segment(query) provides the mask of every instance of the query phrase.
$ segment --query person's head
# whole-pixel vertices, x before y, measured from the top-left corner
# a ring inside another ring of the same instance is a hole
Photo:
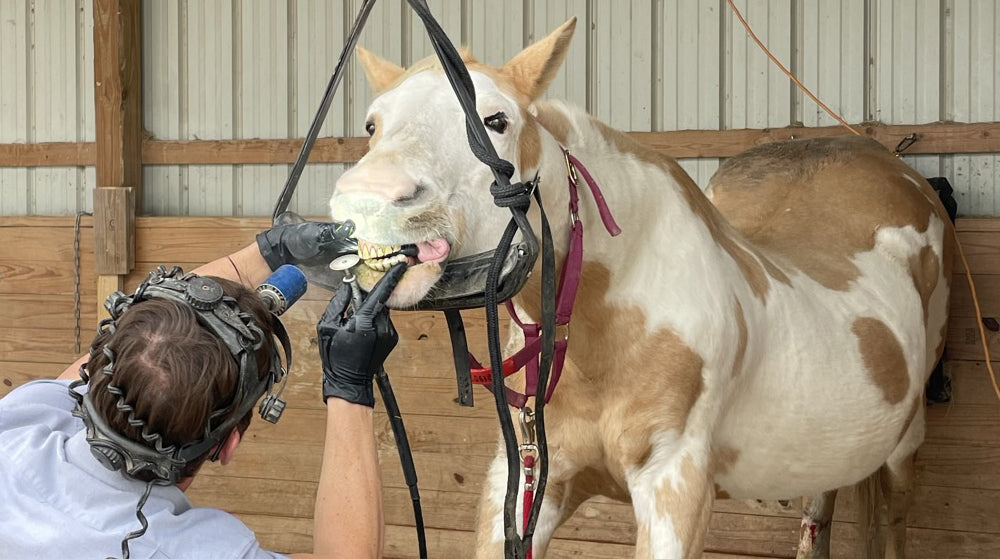
[[[90,377],[88,391],[96,410],[110,427],[130,440],[150,446],[141,436],[142,428],[129,424],[129,413],[117,408],[119,397],[108,390],[108,384],[113,383],[124,395],[125,403],[133,408],[135,417],[142,421],[147,431],[161,436],[163,445],[183,445],[204,439],[206,426],[214,411],[227,407],[234,399],[240,366],[223,340],[199,322],[195,311],[189,305],[167,298],[149,298],[133,304],[117,319],[113,333],[107,330],[98,334],[91,347],[89,362],[85,366]],[[237,283],[219,278],[212,278],[221,286],[225,295],[234,298],[241,312],[248,314],[263,333],[263,342],[255,354],[259,379],[270,373],[273,355],[273,332],[270,314],[256,293]],[[212,449],[189,461],[181,473],[181,478],[192,476],[211,453]],[[111,376],[100,373],[109,361],[103,350],[106,345],[115,355]],[[237,421],[236,428],[241,436],[249,425],[253,408]],[[211,420],[213,429],[232,417],[236,410],[229,409],[227,413]],[[150,472],[140,472],[135,478],[146,481],[151,478]],[[227,441],[229,432],[220,436],[220,445]]]

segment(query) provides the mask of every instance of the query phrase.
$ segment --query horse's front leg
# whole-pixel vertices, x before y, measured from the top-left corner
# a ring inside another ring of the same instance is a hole
[[[479,509],[476,531],[476,559],[498,559],[504,557],[504,517],[503,512],[507,481],[507,460],[502,446],[491,464],[484,486]],[[550,467],[545,493],[532,540],[533,559],[543,559],[552,534],[572,511],[567,505],[570,501],[571,482],[560,474],[560,468],[554,462]],[[522,472],[519,483],[519,492],[516,500],[517,506],[515,513],[519,535],[523,533],[522,518],[523,514],[524,477]],[[555,457],[555,453],[551,453],[550,460]]]
[[[635,511],[638,527],[635,558],[640,559],[684,559],[701,557],[714,499],[714,487],[710,468],[706,459],[684,451],[680,451],[661,461],[654,456],[634,475],[630,476],[629,487]]]

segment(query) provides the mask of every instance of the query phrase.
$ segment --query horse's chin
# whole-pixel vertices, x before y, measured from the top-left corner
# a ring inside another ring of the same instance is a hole
[[[395,288],[387,303],[391,308],[406,308],[413,307],[427,295],[444,272],[440,262],[424,262],[409,267]],[[360,286],[367,291],[372,289],[377,282],[384,276],[385,272],[375,270],[363,264],[355,269]]]

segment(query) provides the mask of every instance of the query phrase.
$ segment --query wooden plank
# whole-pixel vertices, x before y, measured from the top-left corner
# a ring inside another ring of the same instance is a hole
[[[142,158],[144,165],[224,164],[273,164],[294,163],[302,146],[303,139],[270,139],[266,140],[210,140],[176,141],[148,140],[143,143]],[[365,137],[346,137],[342,138],[318,138],[309,156],[309,162],[320,163],[355,163],[367,152],[369,139]]]
[[[958,236],[971,271],[974,275],[985,274],[1000,274],[1000,245],[996,231],[989,230],[963,231]],[[955,274],[964,274],[964,268],[956,253],[955,268]]]
[[[745,515],[714,515],[708,541],[710,551],[702,556],[706,559],[720,559],[730,557],[793,557],[800,522],[796,519],[759,518]],[[995,536],[942,530],[908,528],[907,533],[907,557],[914,559],[977,559],[996,556],[1000,551],[1000,539]],[[307,552],[311,549],[312,520],[268,515],[238,514],[239,518],[254,532],[265,547],[286,553]],[[579,557],[612,558],[631,557],[634,552],[631,545],[557,538],[551,544],[548,557]],[[430,549],[436,551],[431,556],[449,558],[467,557],[476,544],[473,531],[431,528],[426,531]],[[387,525],[385,540],[387,557],[416,558],[416,534],[410,526]],[[836,521],[833,527],[832,545],[834,557],[854,557],[858,555],[858,537],[853,525]],[[775,549],[776,553],[755,553],[745,548],[749,540],[754,549]],[[731,553],[717,548],[736,547]],[[470,510],[465,513],[474,518]]]
[[[75,275],[72,258],[68,261],[13,261],[0,262],[0,294],[60,295],[73,295],[75,288]],[[80,292],[83,299],[90,301],[94,299],[96,291],[96,272],[91,253],[84,253],[80,268]]]
[[[58,262],[72,269],[74,258],[74,231],[71,222],[69,227],[54,227],[43,230],[33,227],[5,227],[0,230],[2,237],[0,244],[0,262],[11,263],[31,261],[38,262]],[[81,229],[79,238],[81,254],[93,253],[93,237],[88,230]]]
[[[226,228],[204,224],[200,227],[195,226],[172,229],[168,233],[159,228],[137,227],[135,232],[136,252],[139,261],[151,261],[154,254],[158,261],[170,264],[174,262],[208,262],[235,252],[253,242],[257,230]]]
[[[42,142],[29,144],[21,143],[0,143],[0,167],[51,167],[74,166],[92,166],[96,164],[96,144],[92,142]]]
[[[34,328],[51,329],[65,329],[68,325],[72,325],[74,302],[72,295],[58,295],[50,294],[40,297],[34,294],[0,294],[0,324],[9,325],[29,325]],[[92,324],[96,317],[91,307],[85,307],[81,300],[81,323]]]
[[[102,320],[110,316],[103,304],[111,293],[123,289],[123,281],[124,277],[119,275],[100,275],[97,277],[96,298],[96,315],[98,320]]]
[[[78,357],[74,350],[74,332],[72,328],[60,330],[32,328],[28,327],[5,327],[0,327],[0,354],[13,361],[44,363],[65,363],[64,367],[74,361]],[[82,331],[81,336],[83,343],[88,343],[93,336]]]
[[[978,323],[974,317],[954,316],[949,319],[946,347],[948,359],[955,360],[986,361],[985,357]],[[986,336],[990,355],[995,359],[1000,359],[1000,333],[986,329]]]
[[[973,280],[982,317],[1000,317],[1000,274],[974,274]],[[974,308],[972,295],[967,278],[964,274],[955,274],[952,280],[950,302],[951,300],[950,316],[972,317],[976,316]]]
[[[131,187],[103,186],[94,190],[94,215],[95,254],[97,273],[101,275],[123,275],[128,273],[135,264],[135,189]]]
[[[0,399],[15,388],[33,380],[41,379],[54,378],[60,374],[70,363],[41,363],[10,361],[3,361],[0,367]],[[18,357],[15,355],[10,355],[6,357]]]
[[[148,140],[141,142],[141,162],[147,165],[235,164],[281,164],[294,162],[301,147],[302,139],[272,139],[268,140]],[[632,132],[632,136],[659,151],[677,158],[729,157],[758,144],[785,139],[841,135],[851,133],[839,125],[823,127],[791,127],[767,129],[709,130],[684,130],[657,132]],[[914,132],[919,140],[904,153],[908,154],[993,153],[1000,151],[1000,135],[996,134],[998,123],[934,123],[906,125],[853,125],[863,134],[877,140],[889,149],[894,149],[902,138]],[[67,166],[90,166],[97,162],[95,144],[84,142],[59,142],[32,144],[0,143],[0,167]],[[318,139],[308,161],[318,163],[354,163],[367,152],[368,137],[327,137]]]
[[[139,0],[94,0],[94,69],[95,91],[96,163],[97,183],[99,187],[134,187],[136,202],[142,201],[141,144],[143,135],[141,103],[141,25]]]

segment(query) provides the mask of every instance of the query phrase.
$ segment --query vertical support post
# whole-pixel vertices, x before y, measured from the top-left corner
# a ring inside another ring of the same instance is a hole
[[[96,138],[96,165],[97,187],[94,194],[94,218],[95,250],[98,280],[98,318],[107,316],[102,304],[108,294],[123,287],[123,278],[134,266],[135,221],[136,209],[141,202],[142,185],[141,144],[143,134],[141,92],[141,33],[140,0],[93,0],[94,28],[94,55]]]

